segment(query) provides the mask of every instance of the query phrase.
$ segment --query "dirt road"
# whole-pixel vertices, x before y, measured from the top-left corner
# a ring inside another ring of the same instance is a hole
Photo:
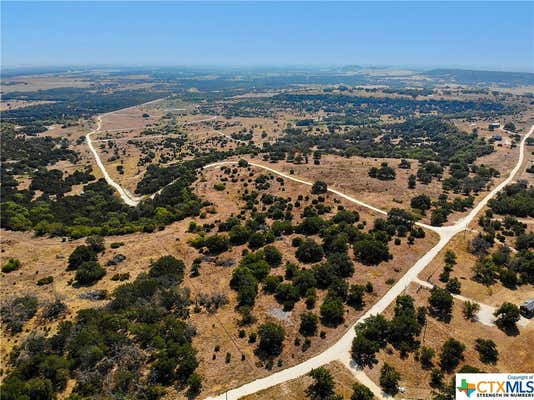
[[[458,221],[453,225],[442,227],[434,227],[424,224],[417,224],[439,234],[440,238],[439,242],[417,261],[400,280],[395,283],[386,294],[363,315],[358,320],[355,324],[365,321],[369,317],[383,312],[408,286],[411,282],[418,281],[417,275],[428,265],[456,234],[466,229],[469,224],[495,195],[513,180],[524,160],[526,139],[531,136],[534,131],[533,125],[528,133],[521,139],[519,157],[517,163],[505,180],[498,185],[475,206],[468,215]],[[355,333],[353,324],[348,330],[335,344],[323,352],[302,363],[275,373],[267,377],[256,380],[217,396],[208,398],[215,400],[233,400],[268,388],[306,374],[312,369],[336,360],[340,361],[353,372],[356,378],[371,389],[377,398],[385,398],[380,388],[362,371],[357,368],[350,358],[350,349]],[[98,154],[94,148],[90,136],[101,129],[101,121],[100,116],[97,120],[97,128],[86,135],[88,143],[107,182],[117,190],[126,204],[135,206],[142,198],[134,197],[110,178]],[[295,182],[310,186],[312,183],[284,173],[263,165],[251,162],[250,165],[273,173]],[[387,212],[329,187],[329,191],[349,201],[382,214]],[[235,160],[207,165],[205,168],[236,164]]]

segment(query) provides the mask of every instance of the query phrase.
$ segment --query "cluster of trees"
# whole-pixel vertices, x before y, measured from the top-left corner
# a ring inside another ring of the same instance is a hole
[[[71,174],[63,178],[63,172],[57,169],[53,169],[49,170],[44,168],[41,168],[32,175],[32,180],[29,189],[33,191],[38,190],[42,191],[45,195],[52,195],[61,196],[71,191],[73,185],[82,184],[86,184],[96,179],[92,173],[90,168],[83,171],[78,170]]]
[[[513,255],[509,247],[504,246],[500,246],[494,253],[488,256],[484,256],[479,259],[473,268],[473,280],[488,286],[492,285],[499,280],[506,288],[514,289],[521,285],[530,285],[534,284],[534,253],[527,249],[523,250]]]
[[[531,249],[534,248],[534,234],[526,231],[526,225],[515,218],[508,215],[501,220],[493,218],[493,211],[487,210],[484,216],[480,217],[478,223],[484,230],[470,242],[469,250],[479,257],[473,269],[473,280],[488,286],[495,284],[499,280],[506,288],[515,289],[518,285],[530,284],[534,283],[534,254]],[[507,245],[501,244],[490,254],[490,250],[498,239],[501,243],[505,243],[506,238],[515,236],[515,253]]]
[[[287,310],[291,310],[297,301],[303,298],[310,309],[314,307],[317,289],[326,290],[328,294],[320,308],[321,321],[327,325],[337,325],[344,320],[344,303],[359,308],[363,306],[363,295],[372,288],[356,285],[349,286],[345,279],[354,274],[354,266],[348,254],[349,244],[353,242],[353,250],[356,258],[366,265],[374,265],[391,258],[388,247],[388,243],[394,235],[405,236],[410,232],[411,238],[420,237],[425,234],[413,225],[415,221],[412,215],[400,209],[393,209],[386,220],[378,219],[370,233],[365,233],[353,225],[360,218],[356,212],[341,210],[328,221],[316,215],[305,217],[300,224],[294,227],[289,223],[279,225],[276,220],[269,229],[264,216],[257,214],[243,226],[235,216],[219,225],[219,229],[230,234],[201,235],[191,241],[192,245],[211,254],[219,254],[228,250],[230,245],[242,245],[247,243],[252,248],[256,247],[252,240],[256,233],[273,241],[276,234],[287,234],[295,231],[305,235],[319,234],[322,239],[322,245],[310,238],[294,237],[292,242],[296,249],[296,258],[304,264],[315,264],[310,268],[301,268],[291,263],[286,264],[284,278],[279,274],[271,275],[271,269],[279,267],[282,261],[282,255],[274,246],[268,245],[255,252],[247,252],[233,273],[230,285],[238,294],[239,307],[243,314],[247,316],[254,304],[261,282],[265,292],[274,294],[275,298]],[[266,231],[252,233],[262,225]],[[262,242],[260,247],[266,244]]]
[[[184,263],[171,256],[164,256],[151,264],[148,272],[138,276],[134,282],[124,284],[116,288],[106,307],[81,310],[72,321],[61,322],[56,333],[48,337],[37,334],[30,335],[24,343],[14,348],[9,372],[3,381],[1,391],[4,399],[51,399],[64,390],[69,379],[74,378],[76,382],[71,395],[77,398],[105,395],[135,398],[157,399],[164,395],[166,386],[176,385],[187,388],[191,394],[197,394],[201,388],[201,377],[195,373],[198,361],[191,341],[196,331],[188,322],[189,292],[180,287],[183,277]],[[148,364],[149,372],[144,373]]]
[[[441,226],[448,220],[448,216],[454,211],[464,212],[468,209],[473,207],[474,203],[474,196],[460,197],[456,197],[451,201],[449,201],[449,196],[443,192],[433,204],[434,207],[431,211],[431,225],[436,226]]]
[[[501,174],[494,168],[483,165],[477,165],[473,164],[470,166],[465,163],[455,163],[450,165],[449,169],[451,176],[443,180],[442,186],[444,190],[448,191],[451,190],[455,193],[462,193],[467,196],[473,193],[478,193],[484,189],[493,177],[497,177]],[[474,176],[470,176],[470,174],[474,174]]]
[[[446,289],[451,293],[456,294],[460,294],[461,290],[461,284],[458,278],[454,277],[455,278],[450,278],[450,274],[453,270],[456,263],[456,254],[451,250],[447,250],[445,254],[445,264],[442,272],[439,277],[439,280],[444,283],[446,283]]]
[[[489,201],[490,208],[497,214],[507,214],[522,218],[529,217],[534,217],[534,187],[528,185],[524,180],[507,186],[494,198]]]
[[[92,88],[84,88],[66,87],[64,88],[55,88],[30,92],[13,92],[5,94],[5,100],[32,100],[49,101],[50,103],[35,105],[16,109],[8,110],[3,113],[4,117],[20,125],[48,124],[87,117],[128,107],[154,100],[168,95],[167,91],[158,92],[146,89],[130,89],[111,91],[107,88],[98,89]]]
[[[505,111],[505,107],[501,103],[488,101],[468,101],[427,99],[417,100],[405,97],[371,97],[329,93],[320,94],[281,94],[268,98],[242,100],[225,104],[225,112],[231,115],[254,116],[270,116],[277,110],[285,110],[290,109],[300,112],[317,112],[324,110],[361,119],[363,117],[378,117],[385,114],[401,117],[412,116],[416,114],[437,114],[451,116],[468,116],[501,113]]]
[[[395,170],[391,167],[389,166],[387,162],[383,162],[380,167],[371,167],[368,173],[369,176],[380,180],[394,180],[396,176]]]
[[[378,362],[376,358],[376,354],[380,349],[385,347],[387,343],[391,344],[403,354],[415,351],[419,346],[419,342],[416,338],[420,335],[422,328],[426,321],[426,307],[415,308],[413,298],[408,295],[401,295],[396,300],[395,313],[392,319],[388,320],[381,314],[369,317],[365,322],[361,323],[356,326],[356,336],[353,341],[351,349],[351,355],[354,361],[362,368],[366,366],[371,367]]]
[[[73,163],[77,162],[79,158],[78,154],[72,150],[68,148],[69,144],[68,140],[53,138],[48,136],[40,137],[28,137],[17,133],[13,124],[2,122],[0,129],[2,139],[0,142],[0,148],[1,160],[3,165],[2,172],[2,179],[3,183],[7,179],[13,179],[13,175],[28,173],[32,172],[36,169],[52,165],[59,161],[67,160]]]
[[[355,155],[364,157],[412,159],[420,160],[423,164],[418,174],[422,183],[429,183],[433,176],[440,177],[443,172],[443,166],[456,163],[470,165],[478,158],[494,151],[493,146],[475,133],[466,133],[459,130],[455,125],[437,117],[424,117],[379,127],[373,126],[358,127],[348,131],[336,131],[335,126],[327,133],[311,133],[299,128],[287,128],[284,136],[280,137],[273,143],[263,143],[263,150],[271,160],[278,160],[285,159],[287,154],[311,154],[315,151],[351,157]],[[477,186],[472,182],[466,180],[466,187]],[[436,162],[426,165],[428,161]],[[450,184],[456,183],[451,179]],[[405,163],[402,168],[406,167]]]
[[[80,285],[91,285],[93,284],[105,276],[106,271],[98,262],[98,253],[99,253],[105,250],[103,237],[93,236],[86,239],[86,244],[84,245],[77,246],[69,256],[67,269],[68,271],[72,270],[76,271],[75,276],[75,281]]]
[[[439,353],[439,357],[435,357],[437,352],[431,347],[421,346],[418,337],[426,321],[426,307],[415,308],[413,298],[407,295],[401,295],[396,300],[393,319],[388,320],[381,314],[369,317],[366,321],[356,326],[356,336],[353,341],[351,349],[351,356],[360,367],[371,367],[377,363],[376,354],[381,349],[385,348],[388,343],[401,352],[401,357],[406,356],[408,352],[413,352],[423,368],[431,371],[430,386],[439,389],[443,393],[437,394],[438,398],[448,398],[448,388],[443,383],[444,373],[452,373],[464,358],[465,345],[454,338],[450,338],[444,342]],[[395,395],[399,389],[400,373],[388,364],[384,362],[380,376],[380,385],[386,394]],[[496,343],[489,339],[477,338],[475,347],[482,362],[488,364],[496,364],[499,355]],[[442,289],[434,289],[431,297],[429,309],[431,313],[441,313],[449,308],[453,297]],[[498,324],[514,324],[519,318],[518,310],[512,308],[510,304],[505,304],[495,313],[499,318]],[[466,365],[459,372],[481,372],[476,369]]]

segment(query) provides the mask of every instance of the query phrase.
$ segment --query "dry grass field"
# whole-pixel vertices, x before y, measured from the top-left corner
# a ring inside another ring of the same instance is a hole
[[[438,242],[438,236],[431,231],[410,246],[406,237],[400,238],[400,244],[388,243],[393,258],[376,266],[367,266],[355,261],[355,274],[346,280],[350,284],[372,283],[374,291],[365,295],[365,306],[360,310],[345,306],[344,322],[336,327],[318,326],[325,335],[315,335],[306,350],[294,340],[305,341],[299,333],[300,315],[307,310],[318,314],[327,290],[318,290],[316,304],[310,311],[301,299],[291,311],[284,311],[273,295],[259,291],[253,311],[254,323],[242,326],[236,291],[229,288],[232,272],[247,249],[246,245],[234,246],[220,255],[211,257],[195,249],[189,242],[199,234],[189,232],[190,223],[214,227],[208,234],[216,233],[218,224],[241,214],[247,215],[243,193],[255,189],[254,180],[261,175],[276,176],[256,167],[236,168],[233,182],[222,167],[202,170],[192,190],[210,205],[203,208],[200,216],[173,223],[155,232],[105,237],[106,250],[99,255],[99,263],[106,268],[106,276],[90,287],[73,286],[74,271],[66,271],[68,255],[85,241],[56,237],[36,237],[30,232],[0,231],[1,264],[11,257],[21,260],[21,269],[0,275],[0,297],[4,303],[17,296],[28,294],[37,296],[41,306],[58,298],[67,303],[68,311],[60,320],[50,322],[42,317],[41,311],[26,324],[22,332],[0,341],[0,364],[6,364],[10,351],[33,333],[53,333],[61,320],[73,320],[80,309],[106,306],[108,299],[90,300],[84,295],[100,290],[110,293],[123,282],[112,279],[114,275],[128,273],[130,282],[148,269],[152,260],[164,255],[172,255],[185,262],[186,270],[183,286],[189,289],[192,302],[189,320],[198,332],[193,340],[200,364],[197,371],[203,378],[203,396],[214,395],[301,362],[327,349],[341,337],[364,312],[368,309],[430,249]],[[304,118],[315,118],[319,123],[310,132],[328,132],[323,118],[332,114],[322,110],[313,115],[306,112],[278,111],[274,117],[227,117],[200,113],[201,106],[174,97],[102,115],[102,130],[93,136],[97,150],[111,177],[132,194],[150,164],[165,166],[195,157],[195,152],[203,153],[236,149],[241,143],[230,136],[252,133],[252,143],[260,148],[282,136],[287,127]],[[418,162],[412,159],[410,169],[398,169],[399,159],[350,157],[323,154],[319,165],[286,162],[269,163],[260,155],[243,158],[311,182],[323,180],[331,187],[386,211],[397,206],[411,211],[410,200],[416,195],[427,194],[435,201],[442,192],[442,182],[435,179],[428,185],[417,184],[415,189],[408,189],[408,176],[417,172]],[[465,363],[489,371],[531,371],[534,367],[532,352],[534,329],[532,323],[516,337],[509,337],[496,328],[464,320],[461,303],[455,302],[452,322],[446,324],[429,317],[421,339],[438,353],[444,341],[451,336],[466,344]],[[466,233],[457,235],[419,275],[420,279],[443,286],[438,277],[444,265],[443,257],[447,248],[455,251],[458,260],[451,275],[462,283],[462,295],[493,306],[509,301],[518,304],[533,296],[532,287],[524,285],[515,290],[507,289],[498,282],[489,288],[472,280],[472,268],[477,260],[468,250],[469,243],[480,229],[475,218]],[[389,347],[378,354],[379,364],[365,372],[377,383],[382,362],[388,362],[401,372],[401,385],[408,390],[398,398],[429,399],[429,371],[423,370],[412,354],[403,360],[395,349]],[[86,134],[96,127],[95,119],[78,121],[72,126],[51,125],[44,135],[69,139],[69,147],[79,153],[79,163],[61,161],[46,168],[62,170],[66,175],[89,166],[97,179],[103,177],[84,139]],[[504,137],[495,146],[495,152],[475,161],[499,170],[501,176],[493,179],[492,187],[505,179],[518,158],[518,148],[511,146],[511,137],[502,131],[491,132],[487,129],[488,121],[454,120],[465,133],[478,127],[478,133],[489,140],[496,132]],[[281,324],[286,333],[283,351],[270,367],[255,355],[256,343],[249,343],[248,336],[269,320]],[[95,81],[69,76],[44,76],[18,77],[2,89],[3,93],[67,87],[90,87]],[[259,192],[290,199],[293,204],[300,194],[304,197],[292,211],[293,226],[303,220],[302,211],[314,202],[308,186],[287,180],[269,179],[270,187]],[[245,400],[289,399],[304,400],[311,378],[302,377],[249,396]],[[322,197],[331,210],[321,217],[330,219],[340,207],[358,211],[365,231],[371,229],[376,218],[384,216],[327,192]],[[282,254],[282,266],[273,269],[270,274],[283,276],[285,262],[293,262],[304,268],[313,267],[297,260],[292,241],[298,234],[277,237],[273,244]],[[496,366],[482,365],[473,346],[477,337],[490,338],[497,343],[501,358]],[[355,377],[339,363],[335,362],[326,366],[335,376],[337,392],[349,400]],[[441,88],[441,93],[417,99],[495,99],[493,94],[465,94],[459,88]],[[369,177],[368,170],[385,162],[396,169],[396,180],[383,181]],[[225,295],[229,302],[214,312],[198,305],[199,296]],[[530,146],[517,178],[534,184],[534,174],[525,171],[534,163],[534,146]],[[116,90],[146,88],[151,85],[136,81],[146,75],[125,77]],[[427,304],[428,291],[412,284],[405,291],[416,299],[417,306]],[[521,133],[534,121],[534,111],[530,110],[513,119]],[[393,93],[368,92],[361,88],[351,90],[350,95],[395,98],[410,97]],[[0,103],[1,111],[45,103],[14,100]],[[324,85],[291,88],[291,93],[326,94]],[[229,101],[272,96],[282,90],[233,96]],[[202,258],[199,277],[190,276],[193,260]],[[174,130],[165,134],[142,135],[146,129],[163,130],[171,124]],[[171,387],[165,399],[185,398],[184,392]],[[20,190],[30,187],[31,176],[18,176]],[[127,258],[120,264],[106,266],[107,261],[120,254]],[[386,124],[404,120],[383,114],[379,123]],[[467,213],[454,212],[446,224],[452,224]],[[84,185],[75,185],[67,195],[81,194]],[[52,283],[38,287],[37,280],[52,276]],[[75,384],[72,379],[60,398],[65,398]],[[184,139],[185,145],[170,143],[165,139]],[[259,202],[256,206],[259,212],[266,212],[268,207]],[[391,76],[404,77],[407,71],[396,71]],[[149,152],[155,153],[151,161],[142,162]],[[475,198],[475,204],[489,192],[483,191]],[[328,92],[347,94],[332,86]],[[429,215],[421,215],[421,222],[429,223]],[[529,219],[527,231],[534,231],[534,224]],[[322,239],[314,234],[312,239],[320,243]],[[111,248],[111,243],[122,243],[118,248]],[[513,238],[507,238],[506,243],[513,246]],[[215,186],[222,183],[225,189],[217,190]],[[384,314],[392,316],[391,306]],[[414,80],[414,88],[423,82]],[[457,196],[449,192],[449,201]],[[341,125],[340,130],[352,128]]]
[[[76,311],[83,308],[105,305],[105,301],[81,300],[78,295],[88,290],[104,289],[109,292],[121,283],[110,279],[114,274],[129,272],[132,280],[140,273],[147,270],[150,260],[166,254],[171,254],[184,261],[189,268],[199,253],[186,242],[195,235],[186,233],[190,218],[168,226],[164,230],[150,234],[136,234],[106,238],[107,249],[99,261],[103,265],[116,254],[125,254],[126,260],[117,266],[107,267],[107,276],[90,288],[75,288],[69,284],[74,273],[65,271],[67,257],[82,240],[62,242],[60,238],[34,238],[30,233],[2,232],[4,252],[2,258],[15,257],[20,259],[22,266],[20,270],[10,274],[5,274],[0,285],[0,292],[4,298],[30,292],[35,293],[44,302],[58,296],[66,301],[70,309],[66,318],[72,318]],[[231,259],[238,261],[245,246],[236,246],[217,259],[202,263],[200,276],[195,278],[186,277],[185,286],[190,288],[192,300],[199,294],[225,293],[231,302],[214,313],[203,311],[191,313],[191,321],[197,329],[197,335],[194,339],[195,346],[199,351],[199,372],[203,375],[206,394],[214,394],[270,373],[265,367],[258,364],[254,352],[256,344],[249,344],[246,338],[239,338],[239,314],[235,311],[236,293],[228,288],[232,268],[220,266],[218,261]],[[290,313],[281,313],[281,307],[271,295],[259,295],[254,310],[257,321],[251,326],[245,328],[247,334],[253,331],[263,322],[271,320],[281,323],[287,331],[281,366],[275,363],[274,370],[296,364],[325,349],[338,339],[363,312],[389,288],[388,279],[397,280],[423,254],[436,242],[436,237],[427,233],[427,238],[416,241],[415,245],[409,247],[404,239],[399,247],[391,244],[392,260],[375,267],[366,267],[356,262],[356,271],[349,283],[365,284],[368,280],[373,283],[374,293],[366,297],[366,305],[363,311],[346,307],[345,323],[335,328],[320,327],[326,334],[324,339],[313,337],[311,347],[304,352],[292,343],[298,335],[299,314],[305,310],[304,304],[300,301]],[[198,194],[215,205],[215,214],[207,213],[203,223],[211,223],[224,220],[239,213],[240,196],[243,188],[239,182],[235,184],[227,183],[226,191],[215,191],[212,186],[219,181],[223,175],[220,169],[206,170],[196,186]],[[267,192],[295,199],[299,193],[309,194],[309,187],[288,181],[283,184],[275,183]],[[284,261],[296,261],[291,243],[291,236],[273,243],[282,252]],[[2,356],[4,360],[13,344],[19,343],[29,333],[25,331],[14,338],[2,343]],[[361,219],[370,227],[375,216],[371,215],[365,210],[342,200],[341,205],[360,211]],[[54,281],[51,285],[38,287],[35,281],[45,276],[54,276]],[[113,242],[124,242],[123,246],[113,250],[108,246]],[[327,194],[326,203],[336,207],[333,195]],[[317,312],[325,293],[320,293],[314,312]],[[34,317],[29,326],[38,326],[38,317]],[[226,351],[232,355],[228,366],[225,361]],[[252,170],[251,180],[263,172]],[[281,266],[272,273],[284,274]],[[221,346],[218,353],[213,352],[214,346]],[[310,203],[304,201],[302,207]],[[297,212],[295,223],[299,220]]]

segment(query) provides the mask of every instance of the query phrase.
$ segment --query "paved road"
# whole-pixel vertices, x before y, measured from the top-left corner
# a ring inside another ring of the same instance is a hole
[[[306,374],[312,369],[336,360],[340,361],[353,372],[356,378],[371,389],[377,398],[381,399],[385,397],[380,388],[351,362],[349,351],[355,334],[354,325],[364,321],[369,317],[383,312],[413,281],[418,282],[418,275],[437,255],[456,234],[466,229],[469,224],[486,205],[488,201],[513,180],[524,160],[526,138],[531,136],[534,131],[533,125],[528,133],[522,138],[519,148],[519,157],[517,163],[505,180],[498,185],[489,193],[471,210],[469,214],[453,225],[442,227],[434,227],[424,224],[418,224],[437,233],[440,237],[439,242],[424,255],[391,287],[389,291],[364,314],[348,330],[336,343],[323,352],[302,363],[275,373],[267,377],[258,379],[215,397],[207,398],[214,400],[235,400],[241,397],[252,394]],[[130,205],[135,205],[143,198],[135,198],[110,178],[93,145],[90,136],[101,129],[101,121],[100,116],[97,120],[97,128],[87,135],[87,140],[90,148],[94,155],[98,165],[110,185],[116,188],[125,202]],[[352,202],[381,214],[386,214],[385,211],[368,204],[329,187],[329,191]],[[249,162],[250,165],[263,169],[298,183],[311,186],[311,183],[260,164]],[[211,168],[226,165],[236,164],[237,162],[228,161],[210,164],[204,168]],[[164,188],[150,196],[152,198]]]

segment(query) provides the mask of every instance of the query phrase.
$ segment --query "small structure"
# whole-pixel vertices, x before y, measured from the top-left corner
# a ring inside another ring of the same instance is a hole
[[[520,311],[523,316],[527,318],[532,318],[534,315],[534,299],[532,299],[525,301],[520,307]]]
[[[496,122],[493,122],[489,124],[489,130],[492,131],[495,129],[501,128],[500,127],[500,123]]]
[[[496,141],[502,141],[502,136],[498,134],[493,134],[491,138],[492,139]]]

